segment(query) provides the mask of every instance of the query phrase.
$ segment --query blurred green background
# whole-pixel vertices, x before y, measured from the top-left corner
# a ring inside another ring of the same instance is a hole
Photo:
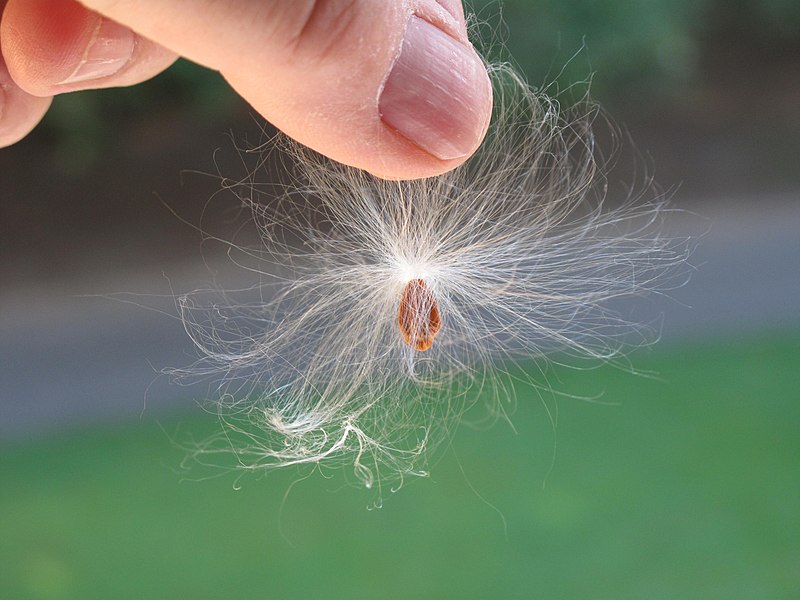
[[[0,538],[0,598],[537,598],[800,598],[800,249],[800,110],[800,3],[790,0],[641,0],[510,1],[473,4],[498,57],[512,57],[533,83],[591,81],[594,94],[631,133],[663,187],[673,190],[675,205],[689,210],[674,227],[677,234],[711,229],[696,251],[693,281],[655,309],[664,314],[664,342],[630,357],[638,375],[606,365],[586,372],[555,368],[548,376],[552,397],[520,385],[513,429],[501,422],[485,431],[463,426],[432,466],[432,476],[385,495],[382,509],[367,510],[374,496],[350,485],[344,472],[326,478],[291,469],[258,476],[179,468],[186,454],[178,443],[216,432],[219,424],[199,407],[204,391],[177,387],[155,377],[157,369],[191,361],[184,334],[175,321],[140,305],[171,312],[170,295],[225,275],[225,255],[172,215],[171,209],[191,223],[214,223],[223,237],[237,229],[239,213],[233,197],[220,195],[217,174],[236,173],[237,159],[231,140],[259,140],[260,122],[217,76],[184,61],[143,86],[58,97],[41,127],[20,144],[0,152]],[[141,293],[136,306],[115,303],[106,296],[119,292]],[[558,409],[555,427],[546,409]]]
[[[555,433],[536,394],[520,385],[519,409],[513,418],[517,434],[501,424],[485,432],[462,428],[450,450],[433,466],[431,478],[410,483],[397,494],[386,493],[382,509],[365,510],[370,497],[362,489],[343,487],[343,477],[299,479],[298,471],[274,472],[263,478],[225,476],[206,480],[196,470],[187,481],[175,468],[185,456],[169,442],[184,429],[200,435],[213,433],[218,425],[212,418],[190,417],[164,420],[169,436],[148,417],[134,424],[80,431],[44,441],[4,449],[0,472],[0,553],[4,598],[648,598],[794,598],[800,586],[800,496],[797,382],[800,339],[780,336],[732,343],[663,348],[636,363],[661,374],[659,381],[608,368],[587,372],[557,371],[554,383],[563,392],[589,395],[601,389],[618,407],[560,399]]]

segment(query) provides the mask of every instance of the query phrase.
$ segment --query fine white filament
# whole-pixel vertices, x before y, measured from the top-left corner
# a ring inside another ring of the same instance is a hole
[[[598,108],[584,98],[567,110],[545,92],[532,89],[505,65],[493,65],[495,108],[491,129],[481,149],[466,164],[443,176],[413,181],[387,181],[331,161],[281,136],[256,150],[285,157],[287,182],[273,185],[268,194],[251,178],[229,185],[252,211],[261,241],[256,248],[234,247],[253,272],[255,299],[241,299],[229,291],[210,303],[195,293],[180,298],[179,306],[186,329],[202,356],[187,374],[212,377],[215,405],[224,422],[224,434],[198,447],[198,457],[231,452],[241,468],[260,469],[305,463],[320,466],[348,463],[366,487],[423,473],[431,447],[451,434],[458,417],[473,403],[487,401],[499,411],[513,397],[510,369],[517,377],[541,360],[607,362],[632,345],[647,343],[646,329],[619,316],[610,307],[617,299],[660,290],[685,259],[685,244],[660,234],[667,208],[648,184],[622,198],[606,198],[608,163],[596,148],[596,127],[614,134]],[[431,347],[422,353],[407,344],[398,328],[398,305],[407,283],[421,278],[438,305],[442,325]]]

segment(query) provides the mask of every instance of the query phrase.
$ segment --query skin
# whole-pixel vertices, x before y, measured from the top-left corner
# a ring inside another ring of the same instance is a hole
[[[8,146],[25,137],[44,115],[54,95],[88,89],[134,85],[162,72],[180,55],[218,72],[266,119],[297,140],[334,159],[385,178],[408,179],[437,175],[458,166],[476,149],[484,135],[491,110],[491,93],[476,91],[474,121],[465,123],[475,141],[462,157],[441,160],[383,122],[378,109],[378,98],[399,52],[411,14],[426,21],[473,51],[468,39],[461,0],[82,0],[1,0],[0,47],[0,146]],[[102,22],[119,36],[135,36],[134,50],[125,64],[115,73],[87,80],[75,75]]]

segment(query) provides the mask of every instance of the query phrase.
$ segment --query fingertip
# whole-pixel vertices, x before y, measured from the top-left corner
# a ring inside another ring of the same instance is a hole
[[[131,85],[153,77],[174,62],[176,55],[138,35],[129,29],[86,8],[74,0],[9,0],[0,25],[0,41],[10,74],[19,87],[33,95],[44,96],[79,90]]]
[[[437,0],[435,1],[451,14],[453,18],[461,21],[465,21],[465,14],[463,4],[461,0]]]
[[[487,131],[492,111],[492,85],[483,61],[457,26],[456,19],[439,4],[429,10],[387,12],[379,19],[371,12],[350,16],[350,33],[331,40],[307,28],[305,35],[322,37],[302,39],[303,55],[294,55],[289,67],[273,62],[268,69],[243,72],[236,63],[222,70],[223,75],[259,112],[290,137],[337,161],[389,180],[426,178],[448,172],[466,161],[479,147]],[[327,48],[323,61],[314,53],[313,48]],[[364,48],[370,48],[370,61],[363,60]]]
[[[41,120],[52,102],[52,97],[32,96],[17,86],[11,78],[4,64],[0,60],[0,147],[10,146],[24,138]]]
[[[192,3],[152,0],[84,0],[100,12],[199,63],[218,70],[257,112],[290,137],[337,161],[388,179],[417,179],[441,174],[460,165],[478,148],[486,132],[491,112],[492,91],[485,65],[469,43],[463,9],[456,0],[369,0],[301,2],[248,2],[197,0]],[[395,74],[390,74],[394,65],[401,69]],[[413,37],[404,45],[405,34]]]

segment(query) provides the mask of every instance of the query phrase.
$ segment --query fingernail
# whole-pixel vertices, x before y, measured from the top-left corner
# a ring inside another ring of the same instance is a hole
[[[114,74],[121,70],[131,59],[135,44],[134,35],[132,31],[108,19],[100,18],[87,46],[78,64],[70,75],[58,84],[61,85],[82,82],[104,78]]]
[[[466,156],[475,150],[485,133],[491,110],[491,86],[485,67],[475,52],[424,20],[412,15],[408,23],[401,51],[386,81],[379,100],[379,109],[382,120],[419,147],[442,160],[447,160]]]

